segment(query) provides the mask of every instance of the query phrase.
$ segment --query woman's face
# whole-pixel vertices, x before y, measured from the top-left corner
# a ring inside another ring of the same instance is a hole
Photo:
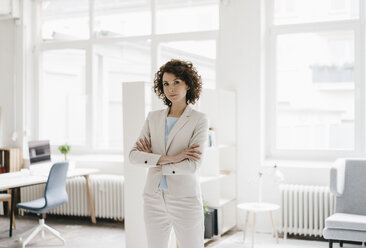
[[[175,103],[186,102],[186,94],[189,89],[189,88],[184,81],[178,78],[173,74],[164,72],[162,80],[163,82],[163,87],[164,93],[169,100],[174,104]]]

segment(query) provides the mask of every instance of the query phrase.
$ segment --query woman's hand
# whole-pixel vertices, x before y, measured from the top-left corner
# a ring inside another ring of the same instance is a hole
[[[147,139],[145,138],[146,139],[141,139],[140,137],[140,143],[138,142],[136,142],[137,148],[139,151],[147,152],[148,153],[152,153],[150,145]]]
[[[185,159],[191,159],[195,161],[197,161],[200,159],[200,155],[202,154],[198,149],[194,149],[196,148],[200,146],[201,145],[195,144],[178,154],[174,157],[175,163],[177,163]]]

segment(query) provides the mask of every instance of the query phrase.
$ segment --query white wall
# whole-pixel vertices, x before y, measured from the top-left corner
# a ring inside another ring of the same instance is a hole
[[[14,130],[14,113],[15,113],[13,101],[13,65],[14,41],[13,37],[14,29],[14,22],[11,20],[4,20],[0,22],[0,33],[3,35],[0,35],[0,106],[2,110],[0,128],[0,146],[7,146],[12,145],[11,136]]]
[[[237,91],[237,132],[238,136],[237,167],[238,185],[237,183],[238,202],[257,201],[257,180],[258,170],[271,163],[263,161],[264,133],[262,126],[265,122],[263,107],[263,95],[264,87],[263,66],[264,62],[263,55],[265,46],[264,39],[264,21],[263,15],[264,1],[256,0],[230,0],[221,2],[220,37],[218,47],[217,78],[217,88],[233,89]],[[318,163],[310,163],[304,162],[298,166],[298,161],[293,163],[289,162],[285,164],[280,161],[276,163],[285,176],[285,183],[328,185],[329,181],[328,175],[329,171],[327,165],[320,167]],[[279,192],[269,180],[263,186],[263,201],[279,202]],[[258,215],[258,221],[257,230],[267,232],[271,230],[269,215]],[[244,212],[238,212],[238,227],[242,228],[244,224]]]
[[[264,133],[261,126],[265,121],[263,114],[262,84],[264,80],[261,66],[264,62],[261,54],[264,50],[263,33],[262,7],[264,0],[226,0],[221,2],[220,38],[218,45],[217,72],[217,88],[232,89],[237,90],[237,131],[238,137],[237,141],[238,181],[237,189],[238,195],[238,202],[257,200],[257,193],[254,189],[258,170],[263,163],[262,158],[263,137]],[[17,78],[23,80],[17,81],[17,90],[17,111],[15,111],[13,100],[13,50],[14,46],[13,33],[17,27],[12,19],[5,21],[0,21],[0,81],[0,105],[3,109],[0,141],[0,145],[6,146],[21,145],[21,138],[18,138],[17,143],[11,140],[11,136],[14,130],[13,114],[18,112],[17,119],[18,134],[22,136],[22,130],[32,126],[34,121],[29,119],[28,123],[24,122],[22,117],[24,112],[31,116],[31,110],[35,107],[30,104],[36,90],[32,84],[32,69],[28,68],[28,74],[22,79],[21,64],[17,70]],[[289,162],[285,167],[282,162],[278,162],[280,169],[285,174],[286,182],[307,184],[328,185],[329,181],[328,176],[329,170],[327,166],[318,168],[316,163],[309,168],[306,162],[296,168]],[[278,201],[277,192],[271,189],[271,185],[265,183],[263,200]],[[258,230],[269,231],[270,226],[266,216],[259,216]],[[239,213],[238,220],[238,226],[243,227],[243,213]],[[29,21],[24,29],[29,32],[31,23]],[[30,46],[31,35],[27,35],[27,46]],[[23,99],[25,93],[28,97],[23,107]],[[27,56],[27,60],[31,60],[31,56]],[[18,47],[22,45],[18,42]],[[27,47],[27,52],[31,48]]]
[[[32,36],[31,27],[31,13],[32,4],[28,1],[21,1],[20,13],[21,19],[13,19],[0,20],[0,31],[2,35],[0,37],[0,105],[3,111],[2,116],[2,123],[0,123],[0,146],[7,147],[23,147],[24,131],[29,129],[32,123],[27,124],[25,116],[32,117],[33,115],[32,111],[33,107],[32,98],[33,87],[32,72],[31,40]],[[28,70],[26,70],[25,65],[26,59],[28,62]],[[23,15],[23,5],[26,10]],[[14,133],[18,136],[12,137]]]

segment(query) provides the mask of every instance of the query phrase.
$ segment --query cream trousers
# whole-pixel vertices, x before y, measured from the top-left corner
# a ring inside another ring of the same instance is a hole
[[[168,248],[169,239],[171,231],[173,227],[179,248],[204,248],[204,217],[202,201],[201,197],[197,196],[191,197],[175,197],[161,190],[157,190],[159,191],[152,195],[148,194],[144,194],[144,217],[147,237],[148,247],[151,248]]]

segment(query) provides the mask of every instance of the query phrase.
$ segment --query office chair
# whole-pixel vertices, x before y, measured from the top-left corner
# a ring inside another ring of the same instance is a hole
[[[32,229],[26,232],[27,233],[32,232],[22,243],[22,248],[25,248],[26,245],[41,232],[43,238],[45,231],[55,236],[59,239],[65,244],[65,240],[61,237],[60,233],[47,225],[44,222],[43,214],[47,213],[48,211],[57,207],[67,202],[68,201],[68,197],[66,189],[66,179],[69,163],[67,162],[60,162],[54,164],[51,168],[46,185],[44,193],[44,198],[37,199],[29,202],[22,203],[18,203],[17,206],[18,208],[22,208],[34,213],[38,214],[39,218],[39,224]],[[21,241],[24,234],[22,234],[20,240]]]
[[[8,210],[8,211],[10,215],[11,201],[11,195],[9,191],[7,192],[9,193],[0,193],[0,202],[7,202]],[[14,229],[16,228],[15,219],[15,215],[13,211],[13,217],[12,215],[13,221],[13,225]]]

